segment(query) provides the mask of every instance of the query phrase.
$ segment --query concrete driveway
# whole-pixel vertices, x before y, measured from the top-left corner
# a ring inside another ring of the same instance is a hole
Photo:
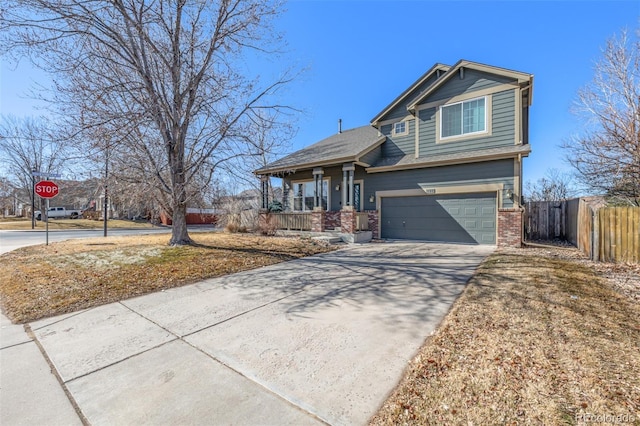
[[[427,336],[432,333],[482,259],[493,251],[494,247],[406,242],[388,242],[349,247],[338,251],[219,278],[30,324],[31,336],[22,335],[13,327],[3,322],[0,388],[0,422],[4,425],[38,422],[67,424],[84,420],[94,425],[109,424],[365,424],[397,384],[405,368]],[[36,375],[25,361],[27,352],[42,371]],[[57,378],[47,371],[47,361],[54,367]]]

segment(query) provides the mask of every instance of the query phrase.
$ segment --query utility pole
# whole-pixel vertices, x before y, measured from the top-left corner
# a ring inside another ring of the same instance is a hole
[[[35,178],[36,170],[32,168],[32,179],[31,196],[32,194],[31,201],[31,226],[32,230],[35,229]]]
[[[109,151],[109,143],[107,142],[105,153],[105,172],[104,195],[104,233],[104,237],[107,237],[107,232],[108,210],[108,173]]]

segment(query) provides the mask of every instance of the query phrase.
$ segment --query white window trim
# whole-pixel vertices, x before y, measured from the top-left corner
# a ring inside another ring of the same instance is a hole
[[[303,184],[311,182],[312,183],[316,180],[312,179],[305,179],[301,180],[291,181],[291,187],[292,189],[290,197],[291,197],[290,202],[290,207],[292,212],[310,212],[313,210],[295,210],[295,200],[296,196],[295,189],[297,184]],[[331,209],[331,177],[326,177],[321,180],[327,182],[327,210]],[[305,206],[304,201],[304,193],[303,195],[303,201],[302,205]]]
[[[492,120],[492,96],[488,95],[483,96],[477,96],[459,100],[456,102],[440,105],[437,110],[436,131],[436,143],[440,143],[470,139],[489,136],[492,134],[491,124]],[[485,130],[446,137],[442,137],[442,109],[448,107],[458,104],[462,104],[466,102],[474,101],[484,98],[485,102]]]
[[[393,123],[392,124],[392,128],[391,130],[392,136],[405,136],[409,134],[409,124],[408,120],[400,120],[402,121],[397,121]],[[403,123],[404,123],[405,131],[403,132],[396,132],[396,125]]]

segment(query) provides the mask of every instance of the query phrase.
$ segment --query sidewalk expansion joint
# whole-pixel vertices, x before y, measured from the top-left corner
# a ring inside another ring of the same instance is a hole
[[[7,349],[12,348],[30,343],[34,342],[32,341],[34,340],[29,340],[27,341],[14,344],[4,347],[0,348],[0,351],[3,350]]]
[[[52,373],[58,382],[70,403],[80,420],[84,426],[89,426],[90,423],[81,410],[78,404],[72,394],[59,374],[55,366],[36,336],[31,329],[30,324],[25,324],[24,327],[26,333],[36,345],[47,363]]]
[[[182,340],[178,337],[167,341],[133,354],[111,363],[86,373],[79,375],[68,380],[64,383],[69,383],[77,380],[91,375],[97,372],[101,371],[129,360],[134,358],[138,356],[161,347],[165,345],[176,341],[177,340]]]
[[[43,328],[52,326],[53,325],[67,320],[76,316],[94,309],[95,308],[86,308],[66,316],[64,316],[58,320],[54,321],[50,323],[47,323],[35,328],[31,329],[35,331]]]
[[[190,332],[181,337],[188,337],[195,334],[200,332],[214,327],[227,322],[255,311],[265,307],[279,302],[292,296],[305,292],[308,289],[302,289],[295,292],[286,295],[282,297],[268,302],[232,316],[230,317],[207,326],[195,331]]]
[[[124,304],[119,302],[123,306],[140,317],[150,322],[174,336],[180,341],[204,355],[208,358],[239,375],[254,384],[281,400],[321,422],[328,425],[331,424],[315,413],[307,409],[257,380],[244,374],[243,372],[229,365],[186,340],[186,338],[200,332],[211,328],[262,308],[279,302],[287,298],[304,292],[307,289],[302,289],[277,299],[268,302],[240,313],[198,330],[180,336],[170,330]],[[144,351],[126,358],[129,359],[148,351]],[[156,348],[175,341],[176,340],[172,340],[155,347]],[[122,360],[110,365],[124,361]],[[107,368],[108,366],[102,367]]]

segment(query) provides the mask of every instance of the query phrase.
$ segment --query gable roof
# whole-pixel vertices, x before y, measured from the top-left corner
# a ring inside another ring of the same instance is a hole
[[[360,157],[366,154],[383,143],[386,137],[379,134],[378,130],[371,126],[367,125],[338,133],[273,162],[254,172],[256,174],[268,174],[336,164],[344,162],[358,162]]]
[[[436,63],[425,73],[408,88],[403,92],[393,101],[388,105],[379,113],[371,120],[371,124],[375,126],[380,119],[394,108],[398,106],[402,102],[406,100],[413,92],[417,88],[430,78],[431,76],[439,71],[447,72],[450,68],[450,66],[444,64]]]
[[[456,74],[461,68],[466,68],[488,73],[516,79],[519,84],[528,83],[529,87],[533,85],[533,75],[531,74],[520,72],[498,67],[487,65],[466,60],[460,60],[441,77],[437,80],[407,106],[408,111],[414,111],[416,106],[422,102]],[[532,96],[529,96],[529,107],[532,102]],[[530,87],[529,94],[533,93]]]

